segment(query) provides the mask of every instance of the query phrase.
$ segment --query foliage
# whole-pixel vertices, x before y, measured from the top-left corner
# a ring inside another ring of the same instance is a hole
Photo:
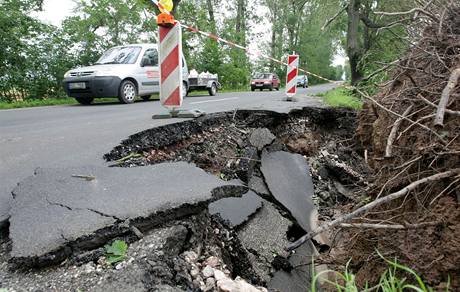
[[[0,288],[0,292],[7,292],[9,291],[5,288]]]
[[[378,285],[370,288],[366,286],[362,288],[359,287],[356,282],[356,277],[349,269],[349,267],[351,260],[347,263],[343,272],[339,272],[328,270],[316,274],[313,267],[312,287],[311,291],[314,292],[317,290],[317,286],[318,280],[323,278],[323,274],[335,273],[336,278],[335,282],[328,279],[322,279],[325,283],[330,285],[332,289],[340,292],[342,291],[349,292],[368,291],[399,292],[413,290],[419,292],[431,292],[434,290],[427,285],[415,271],[404,265],[398,263],[397,260],[392,261],[385,258],[377,251],[378,255],[388,264],[388,269],[383,272],[380,278]],[[449,291],[449,284],[445,291]]]
[[[128,246],[126,242],[121,240],[115,240],[111,245],[107,245],[104,247],[106,252],[106,258],[108,263],[113,264],[123,261],[126,257]]]
[[[319,94],[322,98],[324,102],[330,106],[335,107],[343,107],[357,109],[361,109],[363,104],[361,100],[354,95],[352,91],[343,87],[339,87],[327,92],[323,94]]]
[[[76,8],[73,14],[65,19],[59,27],[42,23],[30,15],[41,8],[41,0],[2,0],[0,4],[0,10],[11,12],[0,14],[0,44],[4,53],[0,54],[0,100],[10,102],[20,100],[58,98],[65,96],[61,85],[64,73],[71,68],[93,64],[104,50],[115,45],[140,42],[157,42],[157,28],[155,20],[157,10],[150,0],[75,0]],[[253,29],[264,25],[272,36],[256,49],[283,61],[293,50],[300,55],[301,67],[330,79],[339,80],[344,74],[349,77],[350,67],[333,67],[331,63],[338,50],[346,46],[347,26],[346,13],[337,18],[325,31],[321,29],[326,19],[335,14],[348,0],[206,0],[175,0],[175,17],[185,23],[216,34],[231,41],[254,48],[253,44],[260,36]],[[285,66],[254,56],[250,57],[241,50],[225,45],[191,32],[183,30],[183,49],[190,68],[219,74],[225,88],[247,88],[252,72],[268,71],[277,73],[284,83],[286,72]],[[368,29],[361,21],[359,43],[363,48],[359,69],[365,76],[380,68],[382,62],[392,62],[408,46],[404,39],[407,35],[403,26],[396,26],[389,30]],[[412,7],[414,1],[384,0],[359,0],[371,21],[382,25],[383,20],[372,14],[370,10],[398,10]],[[364,84],[371,87],[387,78],[386,73],[376,75]],[[310,84],[324,82],[310,76]]]

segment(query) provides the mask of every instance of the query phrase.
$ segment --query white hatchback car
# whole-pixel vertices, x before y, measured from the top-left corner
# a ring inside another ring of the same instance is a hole
[[[114,47],[106,51],[94,65],[70,70],[64,75],[63,86],[68,96],[73,97],[81,104],[91,104],[95,98],[116,97],[123,103],[129,104],[134,102],[136,96],[141,96],[144,100],[148,100],[152,94],[159,92],[158,48],[156,44],[131,44],[133,45],[120,46]],[[182,55],[183,89],[184,94],[188,91],[188,68],[184,57]]]

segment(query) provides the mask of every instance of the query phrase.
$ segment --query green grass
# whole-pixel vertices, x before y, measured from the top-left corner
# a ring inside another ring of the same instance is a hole
[[[0,109],[8,109],[21,108],[34,107],[47,106],[62,105],[66,105],[77,104],[76,100],[72,98],[60,98],[58,99],[36,99],[24,101],[16,102],[0,102]]]
[[[413,291],[420,292],[430,292],[434,291],[433,288],[429,287],[416,272],[408,267],[401,264],[396,261],[392,261],[385,258],[377,251],[378,255],[388,264],[388,268],[380,277],[379,283],[375,286],[369,288],[367,284],[361,288],[356,284],[356,277],[349,269],[350,260],[347,264],[343,272],[339,272],[327,270],[316,274],[313,269],[312,287],[311,291],[314,292],[317,290],[317,284],[320,278],[322,278],[322,274],[334,273],[336,277],[335,281],[325,278],[323,279],[323,283],[328,284],[327,288],[331,288],[336,291],[341,292],[355,292],[364,291],[368,292],[372,291],[393,292]],[[446,290],[446,292],[450,291],[450,278]]]
[[[356,109],[361,109],[363,104],[363,103],[360,99],[353,95],[352,91],[343,87],[339,87],[322,94],[318,94],[318,96],[322,97],[323,101],[328,105],[334,107],[342,107]]]
[[[0,102],[0,110],[5,109],[25,108],[36,107],[48,106],[65,105],[74,105],[79,103],[73,98],[67,98],[60,98],[38,99],[33,99],[24,101],[14,102]],[[93,103],[118,102],[118,98],[97,98]],[[151,100],[159,99],[159,95],[152,95]],[[142,100],[140,97],[135,100]]]

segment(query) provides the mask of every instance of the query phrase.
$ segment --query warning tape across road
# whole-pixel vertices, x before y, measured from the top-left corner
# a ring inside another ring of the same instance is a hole
[[[242,46],[233,42],[223,39],[211,33],[206,32],[202,31],[197,28],[184,24],[176,20],[182,27],[187,29],[192,32],[200,34],[206,37],[239,49],[246,51],[247,54],[251,54],[250,49],[247,47]],[[260,51],[256,51],[254,54],[259,57],[264,58],[284,66],[291,67],[288,63],[274,58],[265,54]],[[312,76],[331,83],[335,83],[338,81],[331,80],[314,73],[310,72],[307,70],[300,68],[298,68],[299,71]],[[160,10],[169,15],[172,14],[166,9],[156,0],[151,0]]]

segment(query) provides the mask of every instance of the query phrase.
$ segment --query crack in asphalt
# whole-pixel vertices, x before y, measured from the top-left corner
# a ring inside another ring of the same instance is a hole
[[[94,209],[88,208],[73,208],[64,204],[53,202],[51,202],[47,197],[46,200],[47,201],[49,205],[61,207],[66,209],[70,211],[77,211],[86,210],[97,214],[103,217],[111,218],[118,222],[122,222],[123,220],[115,216],[109,215]]]

